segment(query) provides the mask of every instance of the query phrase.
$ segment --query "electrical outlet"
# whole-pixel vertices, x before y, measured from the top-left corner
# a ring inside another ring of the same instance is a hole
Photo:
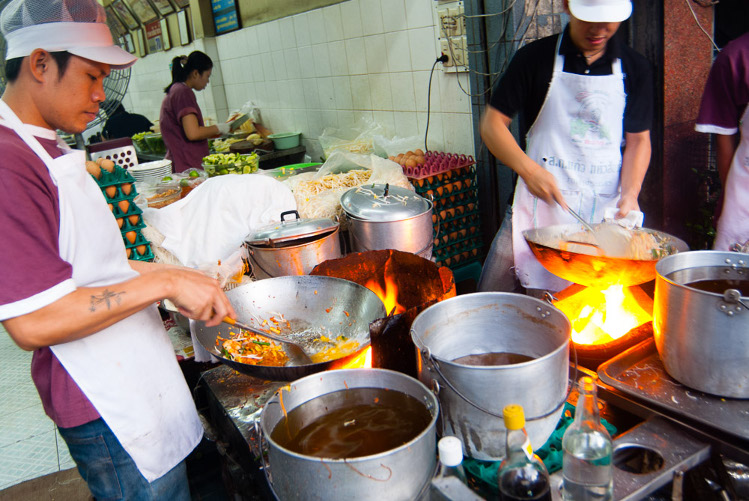
[[[450,25],[449,16],[449,8],[437,9],[437,14],[440,28],[439,33],[440,31],[439,37],[441,38],[449,36],[449,29]]]
[[[447,39],[441,39],[440,42],[440,49],[441,53],[446,55],[448,58],[448,62],[442,63],[444,67],[449,67],[453,66],[453,58],[450,51],[449,43]]]
[[[460,37],[453,37],[450,41],[452,46],[453,64],[458,67],[463,66],[467,66],[466,38],[467,37],[462,36]]]
[[[450,32],[449,36],[458,36],[463,34],[460,15],[460,7],[448,8],[448,14],[450,26]]]

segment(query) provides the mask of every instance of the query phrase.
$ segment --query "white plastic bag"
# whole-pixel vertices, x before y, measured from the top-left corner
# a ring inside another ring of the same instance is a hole
[[[404,174],[401,166],[391,161],[375,155],[364,155],[341,151],[334,151],[328,159],[317,172],[300,174],[284,181],[294,194],[301,218],[311,218],[336,217],[341,213],[340,198],[350,188],[367,184],[389,184],[415,190]],[[363,170],[369,171],[369,175],[354,177],[349,172]]]

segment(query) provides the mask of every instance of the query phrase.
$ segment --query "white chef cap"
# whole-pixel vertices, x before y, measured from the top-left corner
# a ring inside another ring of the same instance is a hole
[[[6,60],[30,55],[36,49],[42,49],[52,52],[66,51],[78,56],[95,61],[109,64],[114,69],[126,68],[134,64],[137,58],[114,44],[106,19],[104,8],[95,0],[11,0],[0,14],[0,30],[5,38],[7,47]]]

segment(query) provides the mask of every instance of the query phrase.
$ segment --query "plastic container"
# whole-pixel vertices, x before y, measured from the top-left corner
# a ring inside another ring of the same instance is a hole
[[[272,140],[274,144],[275,149],[280,150],[289,149],[297,147],[300,145],[301,132],[290,132],[286,133],[271,134],[267,137]]]
[[[179,179],[175,179],[171,181],[158,183],[158,184],[149,186],[143,189],[142,194],[146,198],[148,207],[151,208],[161,208],[179,200],[181,197],[181,189],[179,185]]]
[[[166,150],[164,142],[161,134],[159,133],[157,134],[155,133],[146,135],[144,139],[150,151],[157,154],[165,154]]]
[[[195,188],[209,177],[207,172],[199,169],[191,168],[186,171],[182,172],[179,180],[179,184],[181,191],[181,198],[183,198]]]

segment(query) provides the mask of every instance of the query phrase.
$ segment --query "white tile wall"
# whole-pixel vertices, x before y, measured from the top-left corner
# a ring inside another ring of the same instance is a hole
[[[275,131],[301,130],[309,152],[315,160],[321,152],[317,138],[325,127],[350,128],[363,119],[374,120],[394,134],[423,136],[426,130],[427,96],[430,70],[438,54],[433,0],[349,0],[342,3],[247,28],[211,39],[205,39],[139,60],[133,68],[125,103],[127,109],[157,120],[164,87],[171,81],[168,65],[172,58],[196,50],[206,51],[216,63],[210,85],[196,95],[204,116],[223,120],[229,112],[252,99],[260,108],[264,125]],[[470,100],[458,84],[468,91],[467,75],[444,74],[437,65],[432,80],[429,125],[429,148],[437,150],[474,154]]]

